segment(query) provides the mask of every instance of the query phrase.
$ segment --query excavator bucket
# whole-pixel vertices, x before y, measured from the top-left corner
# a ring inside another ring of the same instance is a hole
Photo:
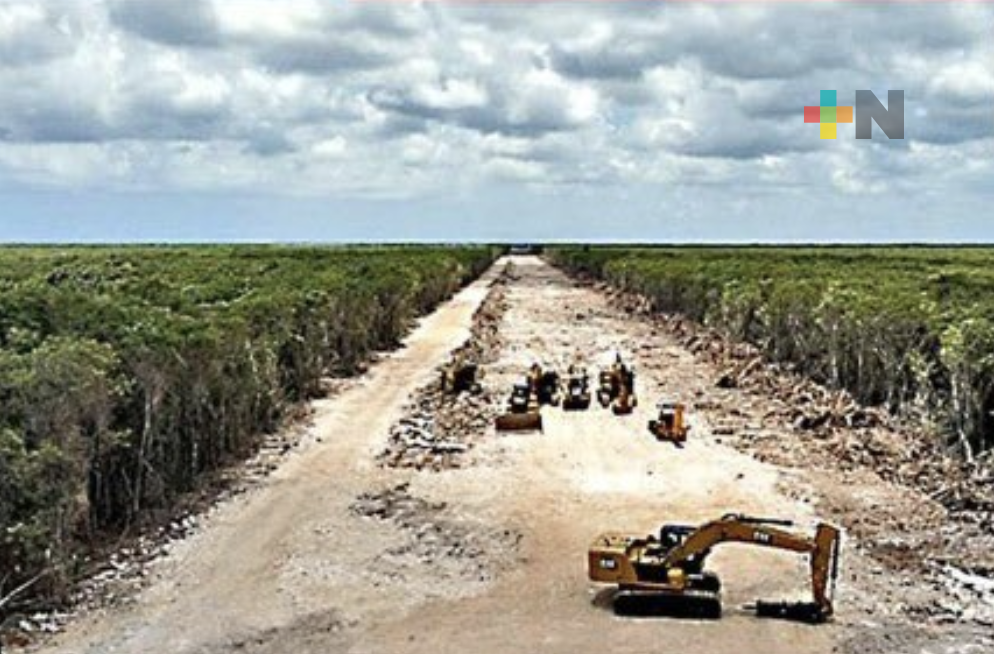
[[[541,414],[536,412],[514,413],[510,412],[499,416],[496,421],[496,427],[498,431],[510,432],[527,431],[543,431],[543,423]]]

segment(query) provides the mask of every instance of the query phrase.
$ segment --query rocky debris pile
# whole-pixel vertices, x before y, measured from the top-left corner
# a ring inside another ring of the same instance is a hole
[[[486,390],[479,395],[463,393],[457,396],[444,395],[436,387],[430,386],[420,390],[415,401],[407,407],[405,416],[392,427],[387,447],[379,457],[382,463],[390,467],[424,469],[435,471],[460,467],[464,461],[462,455],[470,449],[474,440],[482,437],[491,426],[498,413],[499,400]]]
[[[446,516],[447,504],[443,502],[433,503],[411,495],[408,484],[403,484],[390,489],[361,495],[351,506],[353,515],[396,524],[405,535],[404,543],[380,553],[374,568],[379,574],[390,576],[414,562],[431,568],[438,577],[458,578],[470,581],[485,582],[492,580],[500,569],[499,561],[516,554],[521,540],[521,533],[509,529],[491,530],[453,520]]]
[[[424,515],[436,515],[445,510],[448,505],[444,502],[432,503],[410,494],[410,484],[404,483],[391,488],[375,492],[362,493],[350,507],[350,511],[357,516],[396,522],[402,526],[409,527],[422,520]]]
[[[994,579],[966,571],[951,565],[935,566],[935,578],[945,591],[935,605],[923,609],[928,618],[936,619],[941,622],[959,623],[968,622],[994,628]]]
[[[493,363],[499,356],[503,343],[500,333],[500,327],[508,305],[506,297],[507,285],[517,277],[513,266],[510,262],[492,282],[486,298],[474,314],[470,338],[453,353],[453,358],[476,362],[479,365]]]
[[[417,390],[405,409],[404,416],[391,429],[387,447],[379,456],[380,463],[390,467],[424,469],[435,471],[459,467],[464,463],[464,455],[472,446],[473,442],[483,437],[491,427],[500,410],[502,400],[491,390],[484,387],[478,392],[447,393],[443,388],[442,378],[449,362],[438,369],[437,379]],[[507,307],[506,286],[514,274],[513,265],[509,265],[493,282],[486,298],[474,315],[470,336],[465,343],[452,353],[452,361],[473,362],[482,372],[482,365],[496,361],[503,343],[498,330]]]

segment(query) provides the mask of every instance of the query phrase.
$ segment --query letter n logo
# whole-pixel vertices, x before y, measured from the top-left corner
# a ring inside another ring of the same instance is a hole
[[[872,121],[876,122],[878,127],[891,139],[904,139],[904,90],[888,90],[888,105],[886,109],[872,91],[866,90],[857,90],[855,101],[855,130],[857,139],[872,139]]]

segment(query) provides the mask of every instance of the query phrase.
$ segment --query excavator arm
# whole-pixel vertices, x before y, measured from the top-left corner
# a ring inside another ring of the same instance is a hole
[[[663,562],[664,567],[673,568],[692,560],[706,557],[711,548],[721,543],[736,542],[808,554],[810,562],[813,603],[756,602],[756,612],[761,616],[790,618],[818,622],[825,620],[833,614],[833,607],[830,591],[837,574],[840,535],[838,528],[825,524],[819,524],[813,538],[797,535],[780,528],[792,526],[791,522],[747,517],[736,514],[730,514],[706,524],[688,535],[684,541],[667,552]]]

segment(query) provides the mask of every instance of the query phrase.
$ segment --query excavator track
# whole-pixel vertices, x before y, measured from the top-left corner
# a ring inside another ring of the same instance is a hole
[[[722,615],[722,605],[719,593],[702,590],[687,590],[680,592],[670,592],[658,590],[620,589],[614,599],[614,609],[616,614],[624,616],[643,617],[660,616],[714,620],[720,619]]]

